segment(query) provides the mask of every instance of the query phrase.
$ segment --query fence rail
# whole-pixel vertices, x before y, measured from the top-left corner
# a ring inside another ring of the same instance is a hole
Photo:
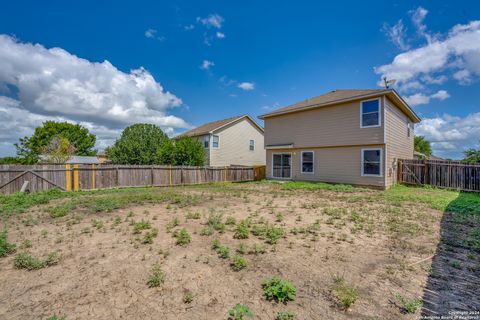
[[[398,181],[401,183],[415,185],[432,185],[440,188],[453,189],[458,189],[463,191],[480,192],[480,164],[467,164],[457,161],[425,160],[408,160],[400,159],[398,162]]]
[[[55,187],[65,191],[75,190],[87,190],[111,188],[149,186],[168,186],[198,184],[229,181],[237,182],[259,180],[263,179],[265,175],[264,167],[195,167],[161,166],[105,165],[34,165],[30,166],[22,165],[0,165],[0,193],[9,194],[20,191],[25,182],[28,182],[28,188],[30,192],[44,191]]]

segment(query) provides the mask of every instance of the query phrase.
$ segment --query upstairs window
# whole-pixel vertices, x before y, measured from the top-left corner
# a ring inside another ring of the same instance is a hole
[[[382,149],[362,149],[362,176],[381,176]]]
[[[211,137],[207,136],[203,136],[203,147],[206,149],[208,149],[208,144],[210,139],[209,138]]]
[[[361,127],[363,128],[374,127],[380,126],[380,102],[379,98],[374,100],[362,101],[361,104]]]
[[[303,151],[301,154],[302,161],[301,162],[302,167],[301,168],[301,172],[304,173],[309,173],[313,174],[314,170],[314,153],[311,151]]]
[[[217,135],[213,135],[212,138],[212,147],[215,148],[219,148],[219,136]]]
[[[208,149],[209,147],[209,136],[204,136],[203,138],[203,142],[204,148]]]
[[[250,151],[254,151],[255,149],[255,140],[249,140],[249,149]]]

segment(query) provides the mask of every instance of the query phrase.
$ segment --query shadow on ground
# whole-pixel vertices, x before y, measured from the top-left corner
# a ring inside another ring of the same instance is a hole
[[[423,296],[422,316],[438,316],[447,315],[452,311],[480,311],[480,194],[460,193],[456,199],[450,202],[445,211],[441,223],[441,238],[432,261],[431,270]]]

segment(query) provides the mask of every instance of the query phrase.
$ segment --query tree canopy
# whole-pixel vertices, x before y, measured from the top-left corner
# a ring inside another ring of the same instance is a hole
[[[52,163],[59,164],[64,163],[75,153],[75,148],[70,142],[67,138],[59,136],[54,136],[50,141],[47,146],[43,148],[43,153],[46,157],[45,161]]]
[[[96,136],[90,133],[88,129],[78,124],[74,124],[66,122],[45,121],[42,126],[36,128],[33,135],[29,137],[20,138],[19,143],[15,144],[17,151],[17,155],[22,158],[24,163],[35,163],[54,137],[64,138],[68,140],[71,145],[75,148],[75,155],[90,156],[96,155],[97,150],[93,149],[96,141]]]
[[[166,134],[158,126],[151,124],[143,124],[142,123],[132,125],[124,129],[119,139],[110,147],[105,150],[106,154],[113,163],[118,164],[147,165],[157,164],[158,162],[157,152],[163,144],[169,140]]]
[[[473,164],[480,163],[480,149],[476,149],[472,148],[465,151],[464,152],[464,162]]]
[[[430,141],[426,140],[425,137],[421,136],[415,136],[414,139],[414,147],[415,151],[416,151],[423,154],[428,157],[432,155],[432,151]]]
[[[183,137],[175,141],[168,141],[159,149],[158,154],[158,159],[161,164],[181,165],[194,166],[203,166],[205,161],[205,150],[200,142],[190,137]]]

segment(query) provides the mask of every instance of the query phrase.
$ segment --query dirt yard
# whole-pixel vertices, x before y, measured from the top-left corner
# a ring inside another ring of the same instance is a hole
[[[29,205],[26,200],[10,200],[3,200],[2,228],[8,231],[7,243],[16,244],[0,260],[0,319],[214,319],[229,319],[229,310],[238,304],[247,306],[256,319],[417,319],[421,313],[424,291],[432,274],[432,263],[439,246],[443,212],[431,195],[415,199],[422,190],[402,187],[389,193],[378,191],[349,188],[288,188],[278,183],[240,183],[158,189],[139,189],[47,196]],[[274,275],[291,282],[296,288],[295,300],[284,303],[266,300],[262,283]],[[478,280],[480,273],[479,253],[473,249],[465,251],[465,261],[449,262],[452,270],[466,273]],[[246,263],[232,264],[242,256]],[[472,228],[479,226],[476,219]]]

